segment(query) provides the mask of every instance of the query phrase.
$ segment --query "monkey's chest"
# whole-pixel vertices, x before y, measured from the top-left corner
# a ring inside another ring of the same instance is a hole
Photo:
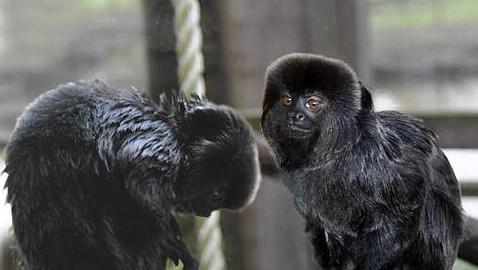
[[[332,181],[316,178],[316,181],[302,181],[297,187],[295,197],[295,203],[298,211],[307,221],[321,226],[332,231],[352,233],[357,222],[361,217],[364,210],[359,198],[354,188],[349,186],[345,186],[341,181]]]

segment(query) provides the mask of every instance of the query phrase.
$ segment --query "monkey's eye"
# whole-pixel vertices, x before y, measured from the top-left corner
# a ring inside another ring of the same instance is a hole
[[[288,107],[292,105],[293,104],[293,100],[291,96],[287,95],[283,95],[285,96],[282,96],[281,101],[282,105]]]
[[[305,105],[310,111],[314,111],[318,109],[320,105],[319,99],[315,97],[313,97],[308,100],[307,101]]]

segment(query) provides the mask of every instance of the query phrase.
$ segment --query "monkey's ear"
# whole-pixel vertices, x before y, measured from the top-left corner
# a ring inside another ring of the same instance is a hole
[[[361,94],[361,107],[362,111],[365,111],[369,112],[373,111],[373,103],[372,96],[370,92],[362,82],[359,82],[360,86]]]

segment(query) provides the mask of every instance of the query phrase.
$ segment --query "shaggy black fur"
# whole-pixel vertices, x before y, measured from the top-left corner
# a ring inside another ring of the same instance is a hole
[[[114,91],[98,80],[64,84],[42,95],[27,108],[19,120],[7,149],[7,179],[8,199],[12,207],[14,230],[20,251],[25,259],[26,267],[31,270],[146,270],[165,269],[165,260],[170,258],[177,263],[179,259],[186,265],[185,269],[197,269],[197,262],[182,242],[176,221],[171,213],[172,209],[204,216],[219,208],[237,209],[251,203],[258,186],[258,171],[257,152],[252,133],[246,122],[230,108],[209,103],[197,97],[189,99],[180,96],[169,102],[162,100],[159,106],[153,105],[146,96],[135,90]]]
[[[267,69],[262,121],[263,132],[276,154],[277,162],[285,171],[284,182],[294,194],[297,209],[306,221],[306,229],[314,246],[316,258],[321,266],[327,269],[362,269],[375,270],[402,267],[409,269],[451,269],[462,237],[462,216],[459,188],[453,171],[447,159],[438,146],[437,137],[418,120],[402,113],[391,111],[374,112],[371,94],[358,80],[353,70],[341,61],[312,54],[291,54],[278,59]],[[312,97],[317,103],[304,106]]]

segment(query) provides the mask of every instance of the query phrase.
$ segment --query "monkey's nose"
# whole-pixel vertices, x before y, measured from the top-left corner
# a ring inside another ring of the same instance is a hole
[[[295,116],[296,120],[297,120],[301,121],[305,119],[305,115],[304,114],[299,112],[299,114],[298,112]]]
[[[288,115],[288,120],[289,124],[293,124],[304,121],[305,119],[305,115],[301,112],[290,112]]]

